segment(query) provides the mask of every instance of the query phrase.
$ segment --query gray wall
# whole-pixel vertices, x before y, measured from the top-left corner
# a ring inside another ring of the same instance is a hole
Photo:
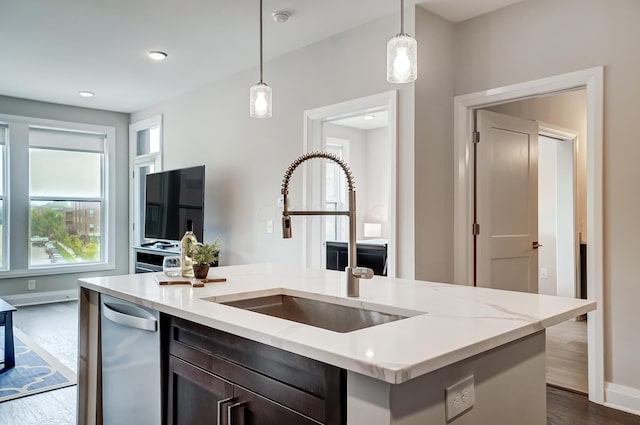
[[[116,187],[125,189],[116,191],[116,235],[127,235],[122,238],[116,237],[116,247],[115,270],[106,272],[79,273],[41,276],[35,277],[37,284],[37,291],[27,291],[27,284],[28,277],[0,279],[0,296],[40,292],[67,290],[77,288],[77,279],[81,277],[127,273],[128,267],[128,179],[128,133],[129,115],[127,114],[88,109],[8,97],[0,96],[0,114],[13,115],[99,125],[111,126],[116,128],[116,157],[114,158],[116,167]]]
[[[388,226],[389,194],[391,189],[390,180],[390,162],[388,156],[389,146],[388,137],[389,131],[388,127],[382,127],[365,131],[366,137],[366,142],[365,163],[367,166],[365,177],[366,180],[365,184],[366,202],[362,207],[359,207],[359,214],[363,224],[364,222],[381,223],[381,238],[388,239],[389,231]],[[364,223],[361,230],[364,231]]]
[[[640,297],[638,249],[640,230],[636,220],[640,215],[640,170],[637,164],[640,157],[640,140],[637,129],[640,106],[640,56],[637,45],[640,35],[640,2],[636,0],[529,0],[462,23],[457,27],[456,54],[456,94],[463,94],[601,65],[605,65],[604,98],[604,304],[597,307],[604,309],[605,381],[640,390],[640,370],[637,359],[640,355],[636,317]]]
[[[453,119],[455,28],[453,24],[418,7],[416,11],[416,37],[418,44],[418,70],[419,76],[416,82],[415,119],[415,221],[416,279],[440,282],[453,282],[453,276],[453,156]]]
[[[413,140],[414,94],[412,85],[390,85],[385,79],[386,43],[397,32],[397,17],[388,17],[325,40],[266,63],[264,70],[265,81],[273,87],[273,118],[266,120],[251,119],[248,114],[248,91],[258,78],[257,69],[241,73],[204,87],[199,90],[132,114],[132,123],[159,113],[164,116],[164,167],[171,168],[200,164],[206,164],[205,237],[208,241],[219,235],[224,243],[221,259],[222,264],[269,262],[302,264],[302,218],[293,221],[293,239],[283,240],[279,229],[280,211],[277,204],[282,178],[290,162],[303,152],[303,111],[391,90],[398,89],[399,131],[398,154],[399,173],[398,190],[398,268],[400,277],[414,277],[414,241]],[[290,201],[293,209],[302,201],[302,174],[299,170],[291,180]],[[274,220],[274,234],[267,234],[267,220]],[[413,19],[409,19],[408,30],[413,31]]]

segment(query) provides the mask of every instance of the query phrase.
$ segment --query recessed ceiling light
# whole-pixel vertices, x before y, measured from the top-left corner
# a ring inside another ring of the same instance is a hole
[[[363,119],[366,120],[372,120],[376,117],[375,116],[370,114],[368,115],[363,116]]]
[[[79,95],[86,98],[89,98],[94,96],[94,93],[90,91],[87,91],[83,90],[78,92]]]
[[[167,53],[160,51],[151,51],[147,52],[148,57],[152,59],[152,60],[159,61],[166,59],[168,55]]]

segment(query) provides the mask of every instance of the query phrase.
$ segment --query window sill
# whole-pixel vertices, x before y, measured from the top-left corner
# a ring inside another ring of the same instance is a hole
[[[115,265],[111,263],[92,263],[92,264],[68,266],[46,267],[40,267],[28,269],[0,271],[0,280],[2,279],[26,277],[50,275],[68,274],[72,274],[101,271],[115,270]]]

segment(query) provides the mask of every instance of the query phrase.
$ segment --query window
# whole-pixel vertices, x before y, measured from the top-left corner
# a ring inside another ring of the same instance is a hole
[[[103,261],[102,237],[99,227],[95,227],[95,211],[102,211],[105,200],[103,185],[104,167],[104,143],[105,135],[46,129],[31,127],[29,133],[29,184],[30,220],[30,239],[40,243],[30,243],[29,267],[35,267],[94,262]]]
[[[347,192],[346,178],[343,171],[339,165],[332,161],[325,161],[325,209],[331,211],[347,210]],[[327,216],[325,220],[325,234],[326,240],[333,241],[348,241],[347,231],[348,232],[347,220],[345,216]],[[335,155],[339,158],[348,161],[346,157],[349,140],[327,137],[326,147],[326,151]]]
[[[115,128],[111,127],[6,115],[0,115],[0,231],[2,235],[0,278],[114,269],[115,233],[108,230],[114,228],[115,206],[110,200],[115,196],[115,164],[109,154],[115,149]]]
[[[162,115],[154,117],[132,124],[129,131],[130,145],[130,156],[131,160],[130,167],[131,182],[130,187],[130,204],[131,228],[130,241],[133,246],[139,246],[144,240],[144,230],[145,178],[146,174],[162,171],[161,161],[162,141]],[[133,261],[129,266],[133,271]]]

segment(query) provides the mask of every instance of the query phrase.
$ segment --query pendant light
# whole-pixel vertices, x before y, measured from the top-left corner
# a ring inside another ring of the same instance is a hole
[[[260,37],[260,81],[250,88],[250,116],[256,118],[268,118],[272,116],[272,89],[263,80],[263,37],[262,0],[260,0],[260,15],[259,19]]]
[[[417,43],[415,39],[404,32],[404,0],[400,0],[401,8],[400,33],[390,40],[387,45],[387,81],[393,83],[408,83],[416,80],[417,76]]]

